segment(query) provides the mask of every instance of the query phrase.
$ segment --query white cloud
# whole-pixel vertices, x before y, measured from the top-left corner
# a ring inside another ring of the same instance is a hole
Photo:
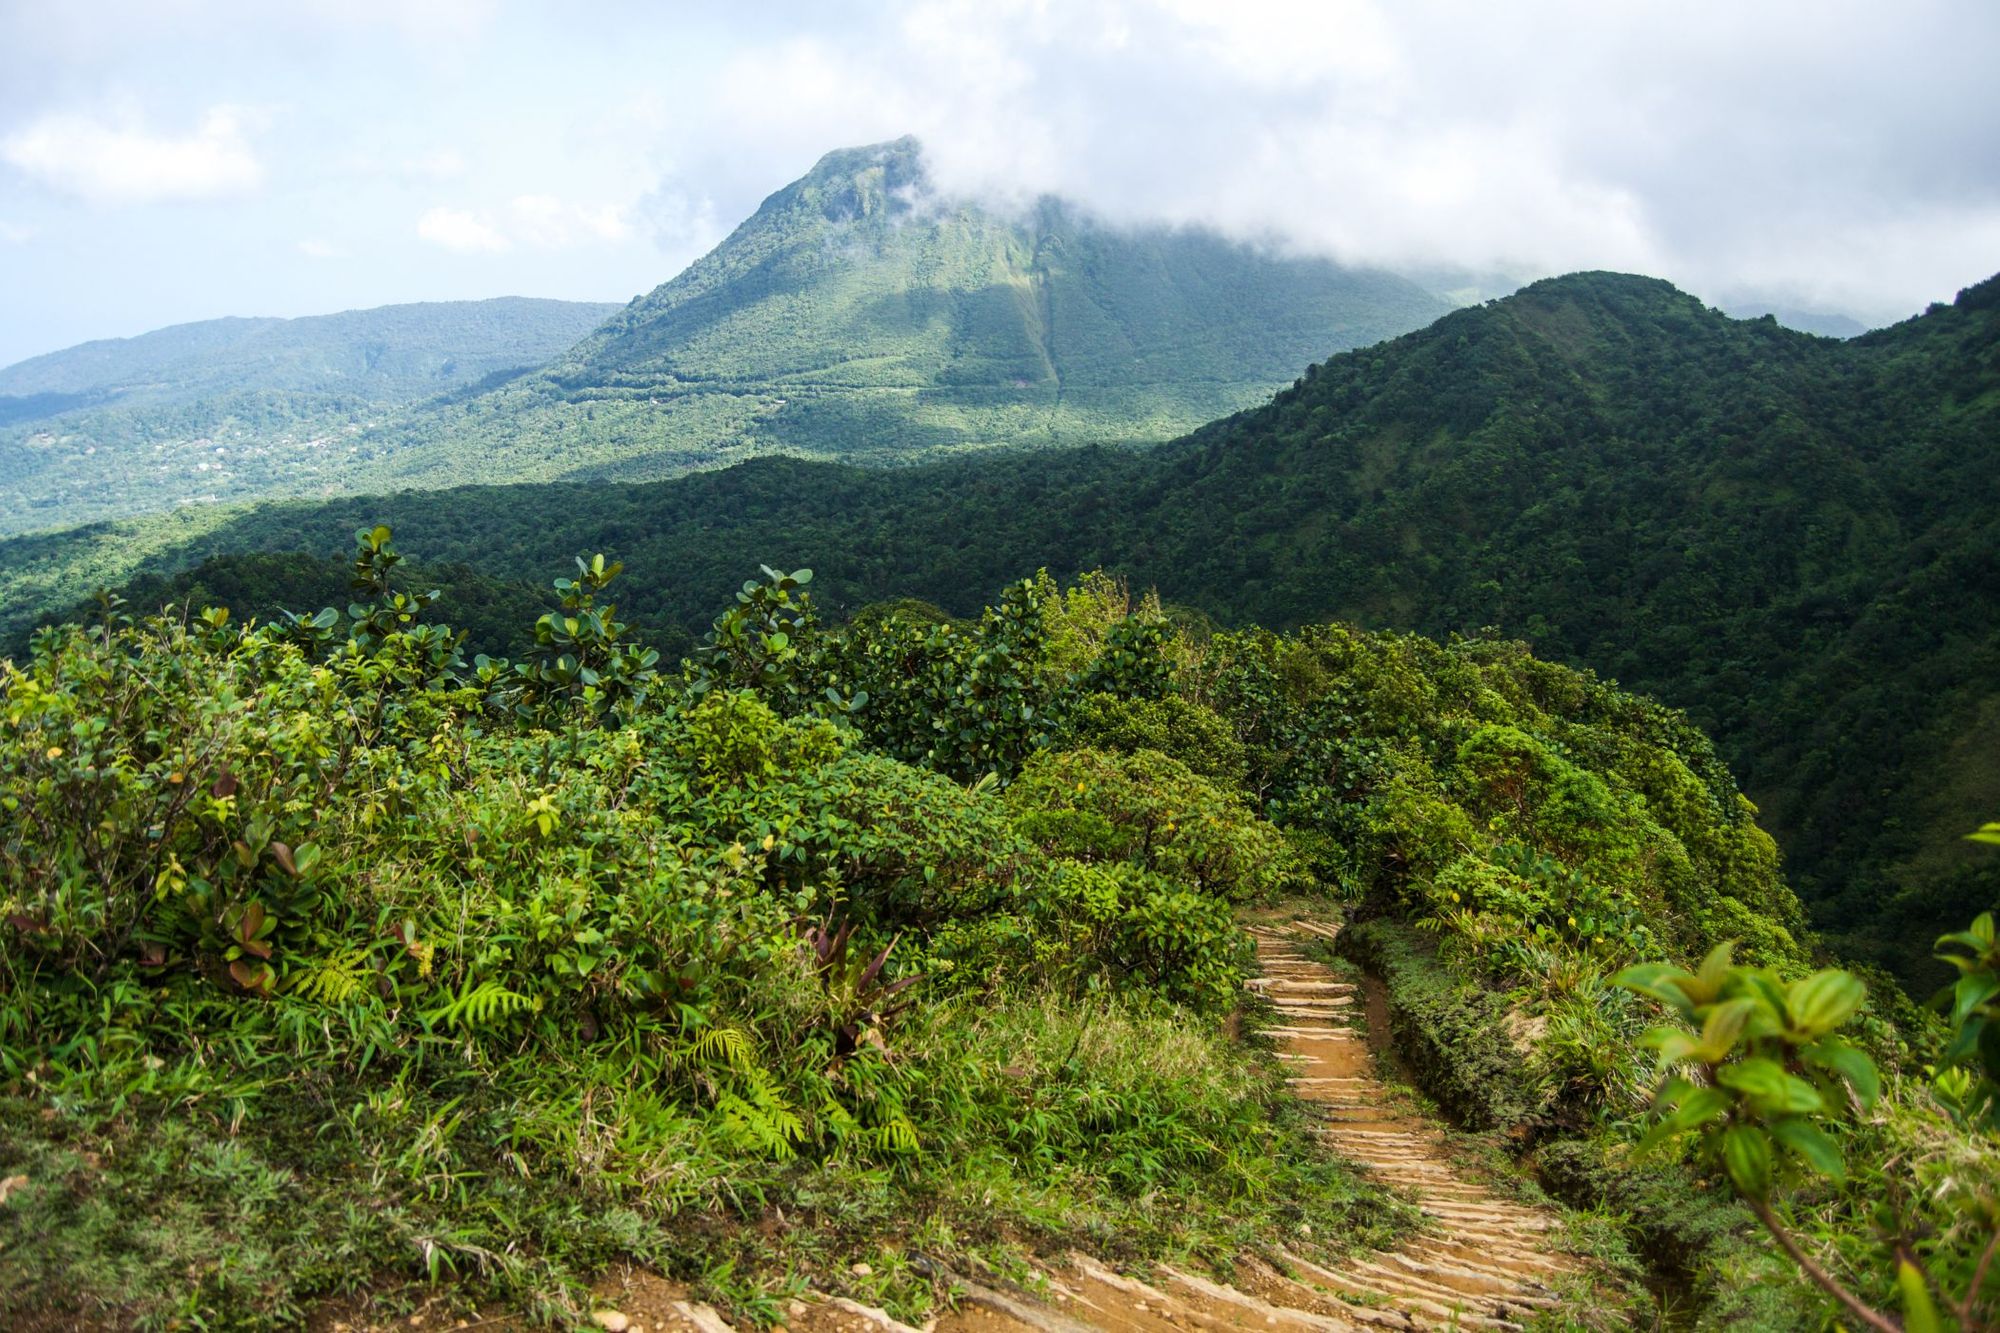
[[[502,253],[518,247],[543,251],[564,250],[586,245],[623,242],[633,234],[624,209],[611,205],[589,205],[566,201],[550,194],[518,195],[499,214],[438,206],[430,210],[418,221],[418,234],[425,240],[462,253]]]
[[[593,206],[567,202],[550,195],[520,195],[511,201],[508,212],[511,233],[524,244],[542,249],[562,249],[592,241],[615,242],[625,240],[632,233],[622,210],[613,206]]]
[[[707,194],[731,217],[826,150],[914,132],[925,142],[934,177],[945,190],[1010,201],[1057,192],[1114,220],[1200,223],[1356,263],[1553,272],[1600,266],[1659,273],[1706,295],[1806,286],[1811,263],[1841,265],[1813,282],[1868,318],[1895,317],[1991,272],[2000,169],[1987,129],[2000,114],[2000,89],[1986,57],[2000,40],[2000,6],[1964,1],[1885,7],[1862,0],[1703,0],[1610,7],[1557,0],[1482,7],[1430,0],[919,0],[871,22],[832,12],[719,63],[698,95],[663,115],[662,138],[683,146],[654,195]]]
[[[418,220],[417,233],[422,239],[460,253],[501,253],[511,248],[511,242],[485,216],[462,210],[435,206]]]
[[[57,191],[95,202],[119,204],[236,195],[256,189],[263,171],[245,135],[247,113],[241,108],[220,105],[207,111],[192,131],[179,136],[154,132],[130,116],[113,123],[76,113],[50,113],[0,140],[0,158]]]
[[[467,175],[469,166],[464,156],[453,148],[414,152],[374,148],[359,148],[337,155],[333,160],[335,170],[350,176],[391,181],[407,185],[433,184],[461,179]]]
[[[11,244],[24,244],[33,239],[36,234],[33,228],[8,222],[0,222],[0,242]]]
[[[344,258],[348,255],[346,251],[324,240],[316,238],[305,238],[297,242],[297,250],[306,257],[317,260],[326,260]]]

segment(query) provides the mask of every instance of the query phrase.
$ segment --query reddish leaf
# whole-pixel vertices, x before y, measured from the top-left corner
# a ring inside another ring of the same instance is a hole
[[[856,985],[857,991],[865,991],[878,976],[900,936],[898,935],[891,940],[875,957],[863,972]]]
[[[9,915],[8,920],[19,932],[30,934],[45,934],[50,932],[50,925],[25,915],[16,913]]]
[[[282,842],[274,841],[269,844],[269,849],[277,863],[289,874],[297,878],[299,872],[290,846]]]
[[[226,767],[214,781],[211,787],[211,794],[219,799],[231,796],[238,790],[239,784],[238,780]]]
[[[272,973],[264,963],[251,963],[240,959],[230,964],[230,976],[245,990],[262,996],[269,996],[272,981]]]
[[[237,922],[236,933],[239,942],[247,946],[254,940],[264,922],[266,914],[260,903],[253,902],[245,907]]]

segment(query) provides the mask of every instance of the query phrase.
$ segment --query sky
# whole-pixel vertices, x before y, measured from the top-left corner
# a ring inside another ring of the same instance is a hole
[[[1666,276],[1718,305],[1763,301],[1889,323],[2000,269],[2000,4],[1988,0],[1444,3],[1414,0],[918,0],[911,3],[400,0],[0,0],[0,365],[81,341],[225,315],[300,315],[398,302],[517,295],[624,301],[668,279],[828,150],[917,134],[944,189],[1008,201],[1059,192],[1115,221],[1206,225],[1254,242],[1359,264],[1523,275],[1606,267]]]

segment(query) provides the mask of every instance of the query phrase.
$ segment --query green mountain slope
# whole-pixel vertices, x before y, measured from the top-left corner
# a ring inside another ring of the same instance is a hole
[[[1396,335],[1435,319],[1449,306],[1405,279],[1252,249],[1197,230],[1109,229],[1050,199],[1012,216],[940,194],[927,177],[916,140],[830,153],[805,177],[775,194],[713,252],[618,315],[542,373],[385,427],[362,439],[359,463],[369,477],[399,485],[471,480],[659,477],[772,452],[890,463],[991,446],[1159,441],[1262,399],[1312,357]]]
[[[1090,449],[877,472],[776,459],[667,484],[510,487],[202,515],[0,543],[10,626],[136,568],[181,569],[214,552],[310,547],[331,556],[360,522],[390,521],[424,559],[468,563],[495,577],[540,578],[576,551],[609,550],[631,563],[626,609],[645,622],[695,626],[756,561],[814,566],[821,598],[840,606],[911,594],[967,611],[1006,578],[1035,568],[1116,570],[1223,621],[1291,625],[1330,615],[1444,635],[1494,627],[1685,709],[1715,736],[1789,856],[1793,881],[1842,950],[1921,974],[1930,937],[1996,900],[1995,869],[1950,853],[1957,836],[2000,809],[2000,363],[2000,279],[1917,319],[1843,343],[1725,317],[1662,282],[1605,273],[1550,280],[1388,344],[1330,359],[1272,401],[1152,454]]]
[[[95,341],[0,369],[0,532],[164,508],[180,503],[290,491],[340,490],[349,438],[389,408],[548,362],[616,310],[614,305],[502,297],[489,301],[412,304],[294,319],[222,319],[168,328],[134,338]]]

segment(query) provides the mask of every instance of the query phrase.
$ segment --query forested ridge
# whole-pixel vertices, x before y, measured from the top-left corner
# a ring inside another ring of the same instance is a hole
[[[1994,900],[1995,872],[1943,836],[2000,801],[1994,752],[2000,472],[1994,465],[2000,386],[2000,285],[1989,281],[1907,323],[1843,343],[1722,316],[1658,280],[1588,273],[1545,282],[1392,342],[1327,360],[1265,406],[1216,423],[1156,454],[1094,449],[881,472],[775,459],[665,484],[494,488],[176,518],[148,527],[22,538],[0,546],[15,634],[36,606],[69,606],[92,583],[122,581],[145,549],[152,568],[171,573],[213,553],[313,546],[329,555],[353,525],[379,515],[416,534],[416,553],[513,580],[585,546],[626,553],[637,571],[624,600],[639,624],[691,631],[747,561],[811,560],[833,608],[911,595],[963,613],[1011,576],[1036,568],[1115,570],[1223,623],[1295,624],[1328,614],[1440,635],[1497,629],[1683,708],[1715,736],[1785,848],[1795,884],[1841,949],[1925,977],[1923,939]]]

